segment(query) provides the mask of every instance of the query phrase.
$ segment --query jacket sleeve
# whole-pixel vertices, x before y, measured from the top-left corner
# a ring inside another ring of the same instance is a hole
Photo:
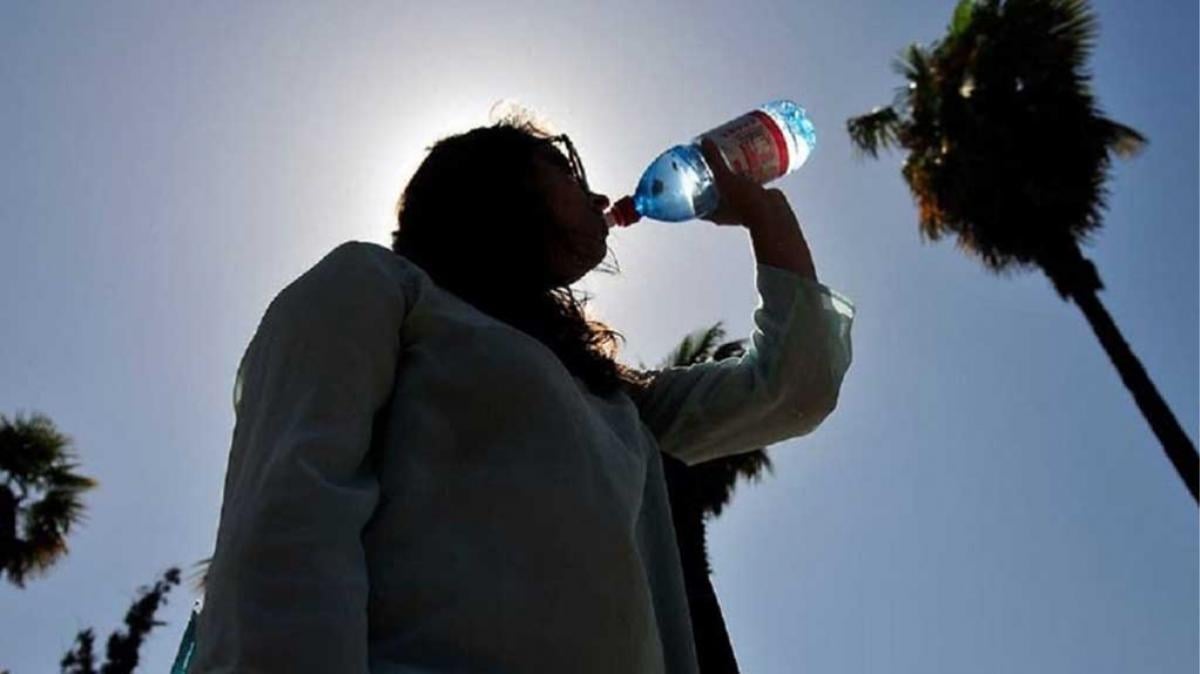
[[[836,407],[841,384],[853,356],[850,335],[855,309],[852,301],[821,283],[774,266],[757,263],[756,282],[760,302],[753,315],[754,329],[744,356],[650,372],[652,378],[644,390],[634,396],[643,421],[657,440],[660,449],[691,465],[733,454],[743,453],[813,431]]]
[[[379,499],[379,487],[370,456],[373,417],[389,398],[400,351],[400,330],[407,306],[401,268],[386,257],[394,253],[377,245],[351,242],[338,247],[285,289],[271,303],[239,366],[235,394],[236,421],[225,484],[217,541],[196,633],[197,657],[191,672],[210,673],[322,672],[367,673],[367,571],[361,534]]]

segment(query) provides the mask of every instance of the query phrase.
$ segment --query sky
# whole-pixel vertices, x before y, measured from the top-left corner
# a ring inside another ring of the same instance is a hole
[[[998,278],[946,241],[922,243],[897,153],[872,161],[855,157],[844,120],[888,102],[901,81],[889,64],[902,47],[942,35],[954,1],[524,2],[76,2],[0,0],[0,414],[47,413],[73,440],[85,472],[101,482],[86,498],[88,519],[70,533],[70,555],[23,591],[0,583],[0,665],[18,674],[53,671],[79,629],[114,630],[137,591],[175,564],[185,569],[212,553],[232,425],[232,382],[237,363],[267,304],[279,290],[343,240],[389,242],[395,200],[428,146],[444,135],[482,125],[496,100],[516,98],[572,135],[594,187],[614,198],[631,191],[646,164],[663,150],[777,97],[792,98],[808,109],[819,133],[818,148],[804,167],[778,181],[801,222],[821,281],[854,301],[853,357],[835,412],[813,433],[771,447],[775,475],[739,487],[731,507],[709,527],[714,581],[743,672],[1193,673],[1198,670],[1198,511],[1077,307],[1062,301],[1041,272]],[[1102,111],[1150,138],[1144,154],[1114,166],[1104,227],[1084,249],[1105,281],[1102,300],[1192,440],[1198,438],[1198,12],[1195,0],[1094,1],[1101,28],[1091,68]],[[748,336],[756,303],[753,250],[743,229],[645,220],[609,237],[621,274],[584,277],[595,314],[625,336],[624,362],[655,364],[688,332],[723,320],[731,338]],[[168,669],[195,595],[177,587],[142,653],[145,673]]]

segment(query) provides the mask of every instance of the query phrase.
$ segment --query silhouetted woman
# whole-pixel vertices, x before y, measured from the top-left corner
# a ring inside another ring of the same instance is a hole
[[[606,259],[605,196],[592,193],[570,142],[518,117],[443,139],[432,148],[402,194],[393,249],[355,241],[338,246],[273,300],[240,363],[235,396],[237,410],[216,547],[196,632],[197,650],[191,672],[450,673],[695,673],[697,664],[659,451],[695,463],[768,445],[812,431],[834,408],[851,355],[852,304],[817,281],[811,257],[786,198],[731,173],[709,144],[705,149],[723,199],[711,222],[747,228],[755,251],[758,299],[750,348],[742,358],[648,372],[635,371],[615,361],[617,334],[587,317],[583,301],[568,287]]]

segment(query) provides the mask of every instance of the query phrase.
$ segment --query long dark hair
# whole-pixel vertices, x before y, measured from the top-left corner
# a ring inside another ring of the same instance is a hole
[[[525,112],[511,113],[489,126],[476,128],[436,141],[406,186],[397,205],[397,228],[393,233],[393,249],[425,270],[436,283],[482,311],[538,339],[557,355],[563,365],[597,395],[610,396],[623,389],[633,396],[646,385],[646,374],[617,362],[616,355],[625,337],[600,321],[587,317],[586,305],[591,297],[551,279],[547,263],[551,251],[569,251],[551,216],[546,197],[537,187],[535,159],[542,156],[572,171],[576,164],[554,144],[564,137],[551,134]],[[599,265],[597,271],[619,274],[619,266]]]

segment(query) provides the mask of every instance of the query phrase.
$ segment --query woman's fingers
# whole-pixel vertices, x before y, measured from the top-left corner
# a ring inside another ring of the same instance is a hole
[[[747,176],[732,171],[726,163],[717,145],[709,138],[703,138],[700,145],[701,151],[713,173],[719,196],[717,208],[703,218],[719,225],[739,225],[750,227],[752,223],[780,220],[785,221],[796,221],[785,193],[777,188],[766,188]]]
[[[701,149],[703,154],[719,186],[721,183],[726,182],[729,176],[733,175],[712,138],[702,138]]]
[[[762,198],[754,193],[763,191],[761,187],[748,178],[732,171],[729,167],[713,139],[705,137],[701,140],[700,149],[712,172],[720,199],[717,208],[704,218],[720,225],[739,225],[744,223],[746,204]]]

